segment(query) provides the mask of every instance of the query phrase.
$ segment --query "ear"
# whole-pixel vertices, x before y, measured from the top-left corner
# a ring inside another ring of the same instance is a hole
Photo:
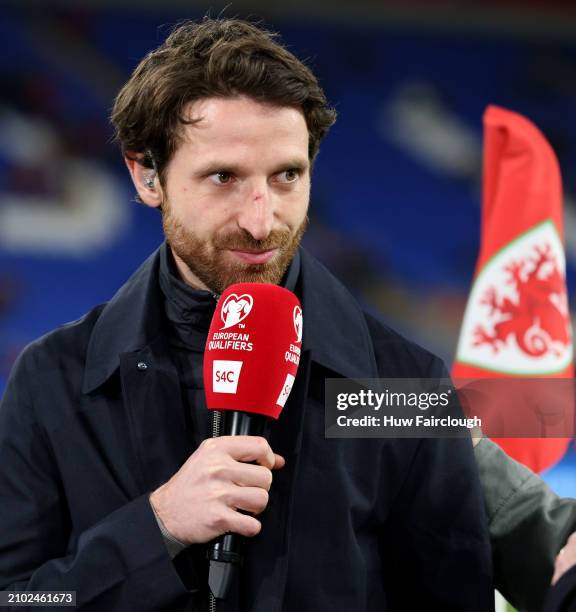
[[[136,154],[130,154],[130,157],[125,156],[124,159],[127,166],[135,188],[142,203],[152,208],[156,208],[161,205],[163,198],[163,194],[159,179],[155,170],[144,166],[142,162],[143,157]]]

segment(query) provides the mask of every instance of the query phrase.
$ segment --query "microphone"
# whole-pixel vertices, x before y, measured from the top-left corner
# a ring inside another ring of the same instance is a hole
[[[278,418],[289,396],[296,376],[301,354],[303,321],[301,305],[297,297],[291,291],[273,284],[257,283],[238,283],[228,287],[220,297],[210,327],[204,355],[204,383],[208,410],[221,411],[222,418],[216,435],[265,435],[269,420]],[[225,598],[235,573],[243,561],[243,536],[227,532],[215,540],[209,547],[209,587],[215,598]]]

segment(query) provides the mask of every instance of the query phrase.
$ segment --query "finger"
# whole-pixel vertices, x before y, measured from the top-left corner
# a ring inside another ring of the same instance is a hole
[[[553,576],[551,581],[551,585],[554,585],[562,574],[560,557],[563,553],[563,549],[562,549],[556,558],[554,565],[554,569]]]
[[[561,578],[565,571],[564,567],[557,564],[555,568],[553,576],[551,582],[552,585],[555,585],[557,581]]]
[[[229,475],[232,482],[239,486],[258,487],[269,491],[272,483],[273,477],[271,470],[263,466],[240,462],[234,462],[230,469]]]
[[[552,580],[552,584],[555,584],[564,574],[567,571],[576,563],[576,558],[573,554],[571,548],[567,553],[564,547],[559,553],[555,561],[554,574]]]
[[[235,486],[230,491],[226,499],[226,505],[234,509],[252,513],[257,515],[264,511],[269,501],[269,496],[267,490],[257,487],[241,487]]]
[[[275,456],[270,446],[265,438],[257,436],[225,436],[214,439],[219,441],[221,448],[227,452],[230,456],[238,461],[247,462],[255,462],[270,469],[275,465]]]
[[[227,528],[226,531],[239,534],[246,537],[252,537],[258,534],[261,529],[261,524],[259,520],[249,515],[240,513],[233,510],[230,510],[226,517]]]

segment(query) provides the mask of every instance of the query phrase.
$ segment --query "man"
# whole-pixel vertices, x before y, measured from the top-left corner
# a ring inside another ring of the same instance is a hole
[[[306,225],[311,169],[322,138],[335,119],[313,74],[266,31],[237,20],[205,20],[201,23],[184,23],[140,63],[116,100],[112,118],[139,200],[161,211],[166,243],[150,257],[109,303],[32,344],[16,363],[0,410],[0,587],[6,589],[75,590],[82,610],[206,610],[208,605],[206,543],[229,530],[247,537],[245,563],[228,599],[218,602],[217,610],[362,612],[370,610],[485,611],[493,609],[490,550],[471,444],[467,439],[327,440],[324,436],[324,378],[439,377],[446,372],[438,359],[394,333],[366,313],[323,267],[298,246]],[[204,343],[217,298],[226,286],[241,281],[280,283],[300,296],[304,313],[302,360],[291,397],[269,437],[211,438],[201,376]]]

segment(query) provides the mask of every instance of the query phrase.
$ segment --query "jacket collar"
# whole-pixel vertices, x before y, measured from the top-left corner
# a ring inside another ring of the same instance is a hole
[[[338,281],[313,257],[301,247],[300,252],[300,276],[299,291],[304,317],[303,351],[310,350],[312,360],[339,375],[349,378],[376,378],[378,373],[372,342],[365,317],[359,305],[343,285]],[[101,385],[119,368],[119,354],[141,350],[154,340],[161,332],[164,318],[159,280],[160,250],[158,248],[139,268],[103,309],[92,331],[88,347],[83,392],[89,393]]]
[[[159,334],[164,316],[161,310],[162,298],[159,283],[160,249],[158,249],[145,261],[104,307],[93,329],[88,346],[83,386],[83,393],[89,393],[105,382],[119,367],[121,354],[140,350],[149,344]]]

